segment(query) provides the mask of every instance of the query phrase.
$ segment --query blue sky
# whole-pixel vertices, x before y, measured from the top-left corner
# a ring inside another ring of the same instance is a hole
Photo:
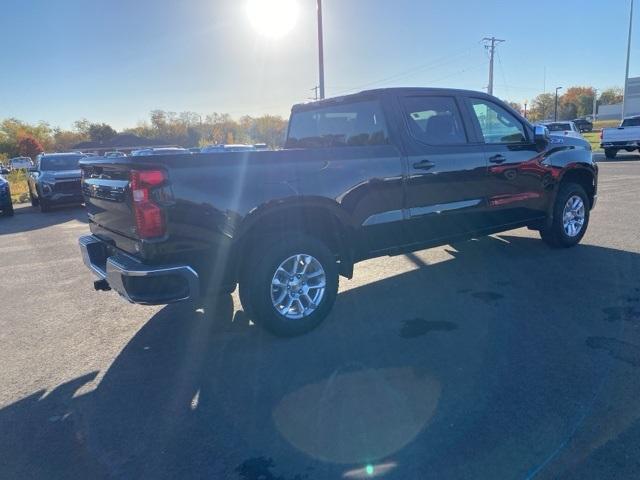
[[[0,118],[15,117],[28,121],[44,120],[67,128],[78,118],[108,122],[118,129],[148,118],[149,110],[192,111],[199,113],[227,112],[233,115],[273,113],[286,115],[292,103],[306,100],[317,83],[315,0],[299,0],[298,23],[288,35],[276,40],[259,35],[248,20],[243,0],[3,0],[0,82]],[[521,102],[543,91],[546,68],[546,86],[549,91],[557,86],[592,85],[601,88],[623,84],[629,0],[543,0],[531,1],[471,0],[324,0],[327,97],[366,88],[407,85],[485,89],[489,64],[480,40],[489,34],[508,40],[500,46],[496,64],[496,96]],[[640,74],[640,25],[636,22],[631,74]]]

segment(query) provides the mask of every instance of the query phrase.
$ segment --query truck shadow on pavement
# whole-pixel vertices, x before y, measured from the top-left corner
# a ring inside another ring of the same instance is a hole
[[[0,235],[18,233],[44,229],[56,225],[73,221],[81,222],[87,225],[88,221],[86,210],[81,206],[67,206],[57,207],[49,212],[43,213],[36,207],[26,206],[22,206],[15,209],[15,215],[12,217],[4,217],[0,216]]]
[[[633,299],[639,296],[640,256],[635,253],[585,245],[566,251],[551,250],[535,239],[503,235],[447,247],[448,259],[431,265],[418,254],[409,257],[417,269],[341,292],[334,312],[317,331],[295,339],[279,339],[266,334],[235,308],[231,295],[213,299],[207,310],[194,312],[179,304],[163,308],[130,340],[93,391],[77,396],[76,391],[99,374],[94,371],[47,392],[40,391],[0,410],[0,477],[5,478],[238,478],[244,480],[322,480],[332,478],[366,478],[369,467],[394,478],[478,478],[523,478],[574,433],[612,368],[634,368],[611,352],[616,343],[588,338],[617,338],[640,353],[640,344],[623,330],[635,317],[609,318],[604,310],[619,307],[640,308]],[[640,442],[640,413],[620,428],[628,441]],[[579,478],[605,478],[596,467]],[[582,307],[575,302],[575,292],[585,295]]]

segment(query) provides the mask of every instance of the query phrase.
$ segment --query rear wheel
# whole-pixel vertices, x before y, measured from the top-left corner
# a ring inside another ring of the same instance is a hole
[[[611,148],[606,148],[608,149],[605,149],[605,155],[607,159],[615,159],[619,150]]]
[[[338,270],[335,257],[326,245],[314,238],[303,235],[292,234],[294,237],[269,242],[265,250],[251,256],[244,268],[240,284],[240,299],[249,317],[272,333],[279,336],[294,336],[306,333],[317,327],[328,314],[335,303],[338,287]]]
[[[551,246],[568,248],[578,244],[584,236],[588,227],[590,210],[590,204],[589,199],[584,189],[581,185],[573,183],[561,184],[554,206],[553,220],[551,225],[540,230],[541,237],[543,241]]]
[[[14,214],[14,209],[12,204],[9,204],[3,211],[3,215],[9,217],[13,216]]]

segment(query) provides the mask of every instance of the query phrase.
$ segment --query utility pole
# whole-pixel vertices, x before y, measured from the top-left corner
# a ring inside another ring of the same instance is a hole
[[[322,0],[317,0],[318,39],[319,55],[319,87],[320,99],[324,99],[325,97],[324,69],[324,58],[323,35],[322,5]]]
[[[634,6],[634,0],[631,0],[631,5],[629,25],[628,43],[626,65],[625,83],[622,110],[622,120],[624,120],[626,113],[627,102],[628,94],[628,84],[630,64],[631,45],[632,39],[633,22]]]
[[[482,40],[485,42],[491,42],[489,43],[485,43],[485,48],[489,50],[490,54],[490,60],[489,79],[488,88],[487,90],[489,95],[493,95],[494,89],[494,63],[495,51],[497,44],[503,43],[507,40],[498,39],[494,37],[486,37]]]
[[[557,87],[555,90],[555,106],[554,121],[556,121],[557,123],[558,117],[558,99],[559,101],[558,95],[558,91],[564,88],[562,87]]]
[[[597,121],[597,106],[598,90],[594,88],[593,110],[592,121],[593,122]]]

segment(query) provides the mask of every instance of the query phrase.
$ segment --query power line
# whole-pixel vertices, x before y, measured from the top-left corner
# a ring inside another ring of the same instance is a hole
[[[494,87],[494,60],[495,52],[497,45],[506,41],[507,40],[497,39],[495,36],[482,38],[484,43],[485,41],[485,48],[489,49],[490,57],[489,82],[487,89],[489,95],[493,95]],[[487,44],[486,42],[491,42]]]
[[[440,67],[452,63],[459,61],[461,57],[468,55],[475,50],[472,48],[465,48],[457,51],[456,53],[440,57],[427,63],[418,65],[390,76],[386,77],[337,92],[334,95],[338,96],[347,93],[360,90],[364,88],[392,81],[403,79],[414,75],[430,68]]]
[[[503,82],[503,85],[506,91],[507,98],[511,96],[509,86],[508,86],[501,59],[501,56],[499,50],[497,53],[498,61],[498,63],[500,70]]]

